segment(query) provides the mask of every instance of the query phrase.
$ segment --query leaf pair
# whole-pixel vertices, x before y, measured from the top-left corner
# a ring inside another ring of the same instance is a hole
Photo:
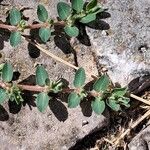
[[[44,23],[48,22],[48,13],[45,7],[44,6],[40,4],[41,5],[38,5],[37,11],[38,19],[42,22],[46,22]],[[43,27],[39,29],[39,35],[42,41],[46,43],[49,39],[51,36],[51,29],[48,27]]]
[[[14,7],[10,10],[9,15],[9,21],[11,25],[16,26],[20,23],[21,19],[21,14],[19,10]],[[10,42],[11,46],[15,47],[16,46],[21,42],[21,33],[18,31],[13,31],[10,35]]]
[[[67,3],[63,2],[59,2],[57,5],[57,11],[60,19],[62,20],[66,20],[71,14],[73,10],[77,12],[75,13],[78,13],[82,11],[84,3],[83,0],[73,0],[71,1],[72,7],[72,9]]]
[[[83,68],[79,68],[76,73],[75,76],[74,81],[73,83],[75,88],[79,91],[78,93],[75,91],[71,93],[70,94],[68,98],[68,107],[70,108],[74,108],[78,106],[79,105],[81,100],[85,97],[85,95],[83,87],[85,83],[86,76],[85,74],[85,70]]]
[[[96,82],[95,82],[93,86],[93,90],[100,94],[100,96],[95,97],[95,99],[96,100],[92,101],[91,105],[92,109],[95,113],[99,115],[99,114],[103,113],[103,112],[105,109],[105,102],[103,98],[103,95],[107,89],[109,85],[109,81],[110,83],[108,76],[106,75],[101,76]]]

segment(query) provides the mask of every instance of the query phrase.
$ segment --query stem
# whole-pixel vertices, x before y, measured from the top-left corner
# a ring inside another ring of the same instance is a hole
[[[4,24],[0,24],[0,28],[5,29],[7,29],[11,31],[16,31],[17,29],[17,27],[15,26],[8,25]]]
[[[41,23],[28,25],[24,28],[26,29],[37,29],[42,27],[46,27],[48,25],[47,21],[46,23]],[[0,23],[0,28],[7,29],[10,31],[16,31],[17,30],[17,26],[9,25],[2,23]],[[56,26],[60,25],[61,26],[65,26],[65,22],[63,21],[56,21],[58,22],[54,22],[53,25]]]

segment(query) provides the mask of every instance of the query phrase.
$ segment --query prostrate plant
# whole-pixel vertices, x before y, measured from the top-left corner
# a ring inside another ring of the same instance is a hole
[[[92,90],[88,91],[84,89],[86,77],[85,71],[83,68],[79,68],[76,73],[75,76],[73,84],[74,85],[74,89],[65,88],[63,87],[63,83],[59,80],[55,82],[50,80],[47,72],[43,66],[42,65],[38,65],[36,69],[36,85],[32,86],[32,90],[31,89],[29,85],[27,89],[25,85],[16,84],[12,81],[13,75],[13,69],[11,64],[9,63],[5,63],[0,66],[1,70],[0,69],[1,74],[0,91],[0,104],[1,104],[6,100],[10,99],[8,100],[14,101],[18,104],[20,104],[23,100],[22,96],[23,92],[23,90],[35,91],[38,91],[35,89],[40,87],[39,94],[34,95],[36,100],[36,105],[38,109],[40,112],[44,112],[48,105],[50,100],[53,98],[50,94],[50,93],[54,93],[56,94],[61,92],[65,92],[70,93],[68,97],[68,107],[70,108],[74,108],[78,106],[81,102],[83,100],[88,97],[92,97],[93,99],[91,103],[92,110],[97,114],[99,114],[103,113],[106,107],[107,104],[112,110],[117,111],[121,110],[122,105],[127,107],[131,106],[129,104],[129,99],[125,95],[127,92],[126,88],[110,88],[110,81],[107,75],[103,75],[98,79],[97,79],[93,85]]]
[[[97,79],[93,85],[92,90],[85,90],[85,86],[86,74],[83,68],[78,69],[75,75],[74,82],[73,80],[74,89],[64,88],[61,80],[55,81],[51,81],[47,72],[42,65],[38,65],[36,69],[36,85],[25,85],[17,84],[12,81],[13,77],[13,69],[10,63],[6,62],[5,64],[0,64],[0,104],[7,100],[14,101],[19,105],[23,100],[22,93],[23,95],[23,90],[34,91],[39,92],[39,94],[36,94],[35,97],[37,107],[40,112],[44,112],[48,105],[50,100],[53,98],[51,92],[56,94],[62,92],[62,93],[66,92],[69,93],[68,100],[68,107],[73,108],[77,107],[83,100],[91,100],[92,97],[91,106],[92,110],[97,114],[103,113],[107,104],[112,110],[117,111],[121,110],[121,105],[129,107],[129,99],[125,96],[127,92],[126,88],[112,88],[110,80],[107,75],[103,75],[98,79]],[[57,10],[59,18],[59,22],[50,18],[48,12],[44,6],[40,4],[37,8],[37,15],[40,23],[36,24],[28,25],[26,21],[23,18],[23,14],[17,8],[13,7],[9,12],[9,24],[0,24],[0,28],[7,29],[11,31],[10,38],[10,44],[14,47],[18,45],[21,41],[21,36],[27,37],[23,34],[25,29],[39,29],[39,36],[41,40],[45,43],[48,41],[52,34],[55,25],[60,25],[65,30],[61,31],[71,37],[75,37],[79,35],[79,30],[77,27],[77,23],[87,24],[95,20],[98,13],[105,11],[97,2],[97,0],[92,0],[89,2],[85,2],[82,0],[71,0],[71,5],[70,3],[60,2],[57,5]],[[60,61],[62,62],[75,69],[79,67],[69,64],[63,60]],[[34,44],[30,40],[26,40],[32,44],[37,47],[41,50],[43,48],[39,48],[38,44]],[[53,56],[57,60],[61,60],[58,58]],[[46,50],[42,50],[47,54]],[[50,55],[52,58],[52,54]]]
[[[62,21],[56,21],[50,18],[48,12],[44,6],[40,4],[38,5],[37,10],[37,15],[40,23],[39,24],[35,24],[29,25],[27,23],[23,18],[23,14],[18,9],[14,7],[10,10],[9,15],[9,24],[12,26],[8,26],[8,28],[11,32],[10,37],[10,42],[11,46],[15,47],[16,46],[21,42],[21,36],[23,33],[25,29],[32,29],[39,28],[39,36],[41,40],[45,43],[48,41],[52,34],[52,31],[54,31],[54,26],[57,24],[61,25],[64,29],[64,31],[68,36],[73,37],[77,37],[79,34],[79,30],[76,25],[78,21],[79,22],[83,24],[87,24],[96,19],[96,15],[106,10],[101,7],[97,2],[97,0],[91,0],[91,1],[87,3],[82,0],[71,0],[71,4],[63,2],[59,2],[57,5],[57,10],[59,18]],[[7,26],[2,27],[7,28]]]

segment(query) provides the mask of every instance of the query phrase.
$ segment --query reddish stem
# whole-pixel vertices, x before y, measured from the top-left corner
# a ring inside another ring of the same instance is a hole
[[[26,29],[38,29],[39,28],[48,26],[48,23],[37,23],[39,24],[34,24],[28,25],[24,28]],[[0,23],[0,28],[7,29],[11,31],[16,31],[18,29],[17,26],[8,25],[3,23]],[[54,22],[53,25],[55,26],[60,25],[61,26],[65,26],[65,22],[63,21],[56,21],[58,22]]]

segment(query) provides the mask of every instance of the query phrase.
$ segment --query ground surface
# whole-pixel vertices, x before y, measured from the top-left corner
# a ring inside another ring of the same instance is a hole
[[[112,80],[122,85],[126,85],[133,79],[139,77],[142,81],[142,76],[146,75],[149,80],[150,78],[150,47],[149,43],[150,39],[150,0],[124,0],[120,1],[115,0],[101,1],[105,8],[109,8],[109,14],[98,17],[103,20],[98,19],[86,28],[89,37],[85,35],[78,40],[73,39],[70,44],[64,37],[54,36],[47,44],[42,46],[46,48],[55,54],[75,65],[75,60],[73,54],[68,54],[73,48],[77,53],[77,59],[79,66],[84,67],[87,71],[96,75],[100,72],[103,67],[108,68],[108,73]],[[67,109],[66,98],[58,99],[49,104],[49,107],[44,114],[39,113],[30,95],[27,95],[25,104],[20,108],[14,110],[14,104],[5,104],[1,106],[0,121],[0,133],[1,137],[0,142],[2,149],[9,149],[14,150],[19,149],[34,149],[39,150],[43,149],[54,150],[68,149],[76,143],[76,141],[86,136],[83,140],[76,149],[79,150],[91,148],[94,144],[95,140],[101,137],[100,135],[104,132],[101,128],[109,124],[109,112],[107,111],[102,115],[98,116],[91,112],[90,107],[83,104],[84,107],[71,110]],[[50,77],[54,80],[59,78],[63,78],[72,83],[72,79],[75,71],[53,60],[40,52],[34,47],[29,44],[25,41],[19,46],[17,48],[13,49],[9,44],[7,35],[3,35],[0,31],[0,52],[2,55],[0,62],[9,61],[12,63],[16,71],[20,73],[19,81],[26,79],[33,81],[33,77],[29,76],[35,73],[35,68],[36,64],[43,64],[49,72]],[[56,9],[57,1],[51,0],[35,0],[31,1],[27,0],[3,0],[1,3],[9,5],[0,5],[0,17],[4,22],[6,13],[12,6],[16,6],[19,8],[27,7],[32,8],[24,11],[25,17],[30,17],[29,22],[36,21],[36,7],[39,3],[43,3],[48,9],[52,17],[57,17]],[[91,136],[91,141],[86,135],[99,128],[100,132]],[[133,85],[133,89],[138,88],[142,84],[139,80],[136,82],[137,86]],[[83,122],[88,122],[88,125],[83,125]],[[85,45],[89,45],[89,40],[90,38],[91,47]],[[105,17],[109,17],[104,20],[108,23],[103,22]],[[33,33],[34,38],[38,37]],[[92,79],[88,78],[88,82]]]

